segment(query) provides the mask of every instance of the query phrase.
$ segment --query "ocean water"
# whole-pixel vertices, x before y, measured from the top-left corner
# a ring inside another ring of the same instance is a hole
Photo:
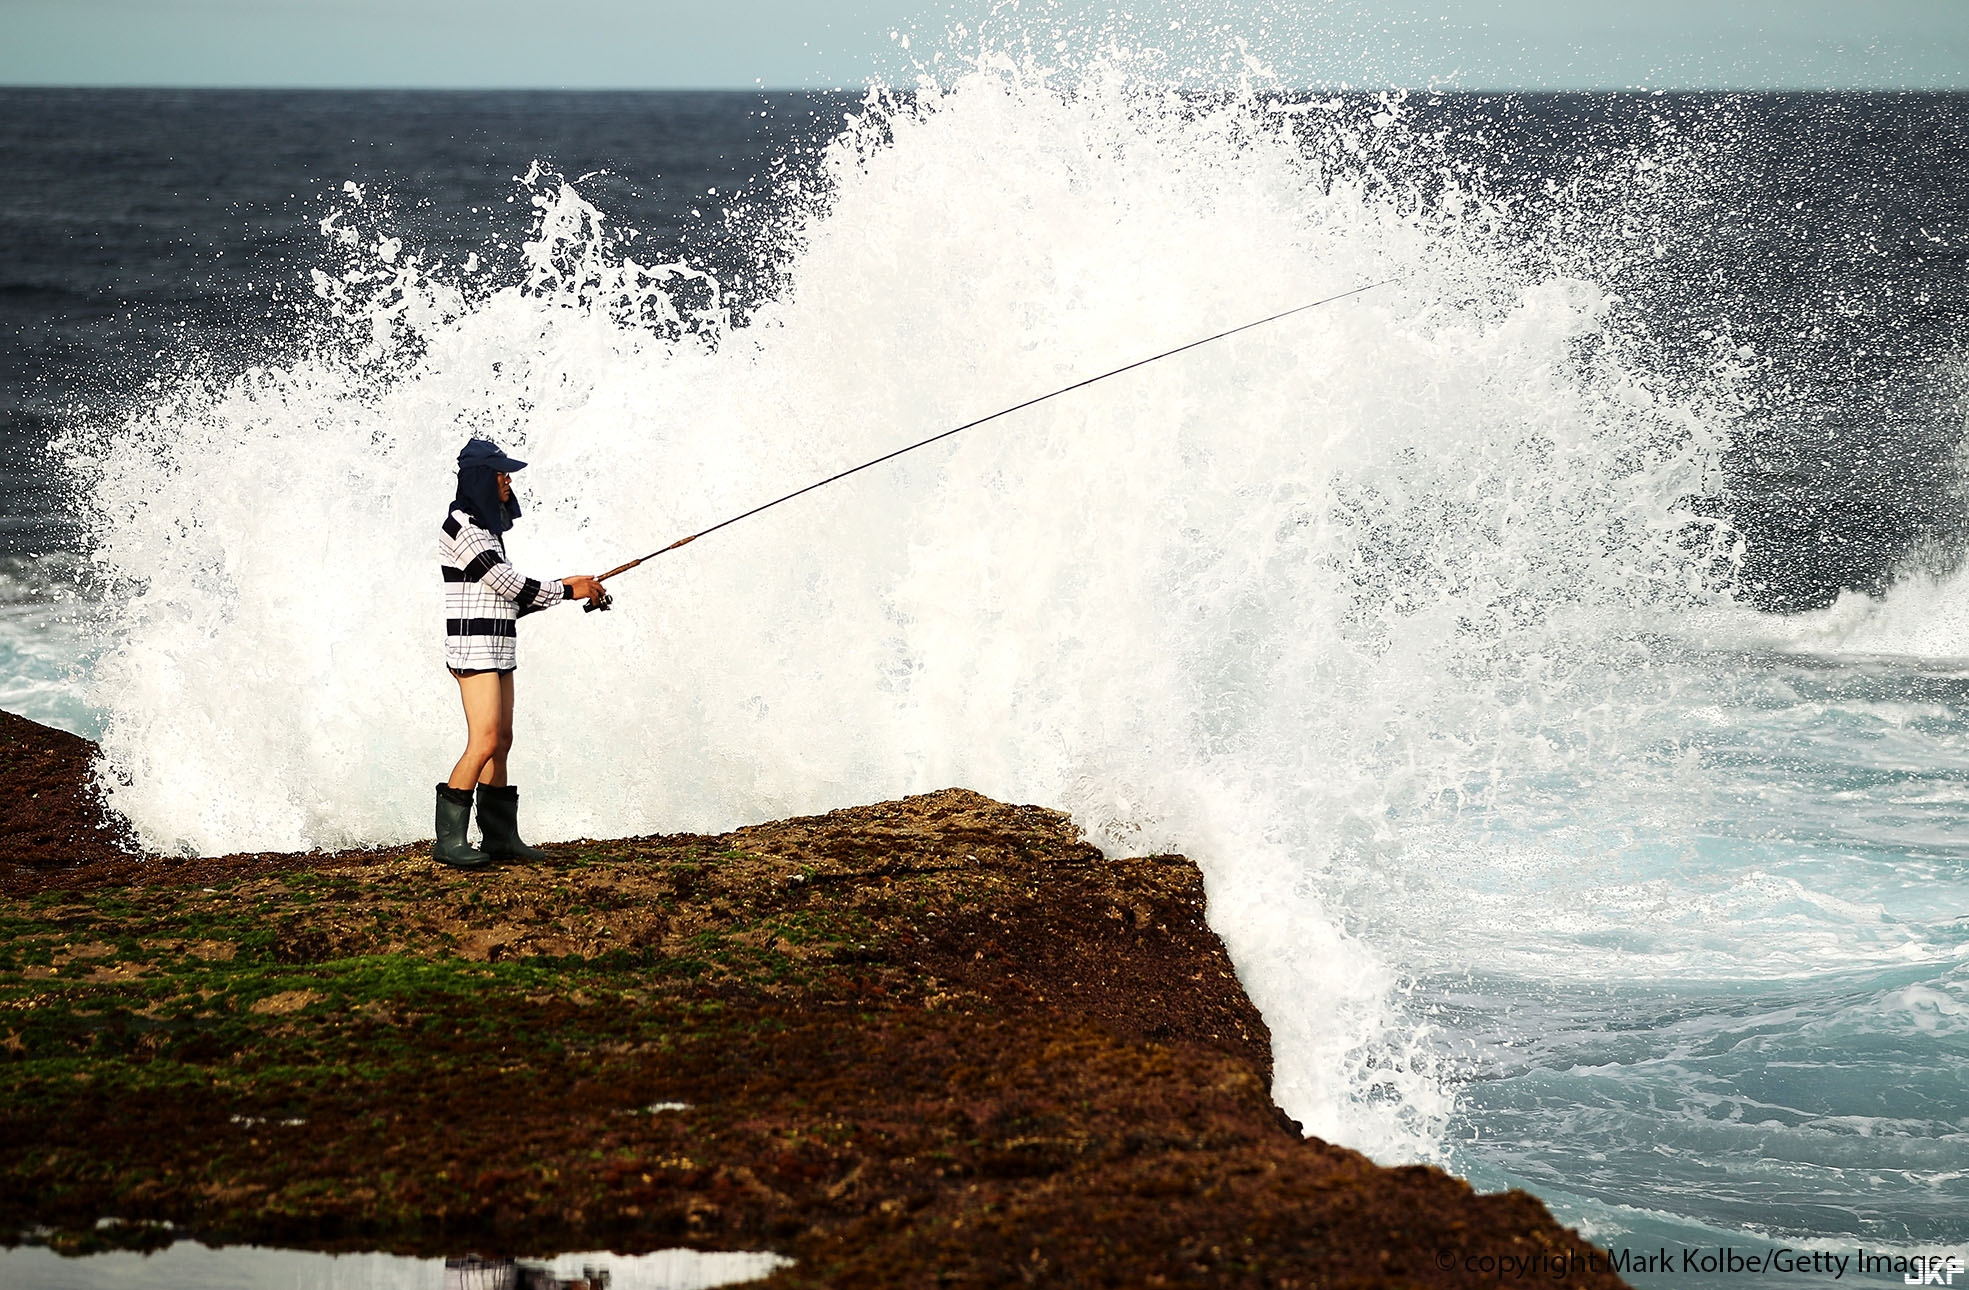
[[[0,94],[6,153],[28,177],[0,198],[9,465],[0,684],[10,706],[102,738],[104,792],[154,847],[206,853],[415,839],[458,736],[429,563],[459,441],[486,432],[529,461],[513,557],[536,575],[605,568],[898,445],[1231,325],[1374,282],[1373,290],[1032,408],[741,523],[621,578],[614,613],[528,619],[514,773],[542,838],[710,828],[951,785],[1067,808],[1110,851],[1183,850],[1204,868],[1216,926],[1274,1032],[1279,1103],[1312,1131],[1388,1160],[1437,1160],[1486,1188],[1525,1185],[1602,1244],[1673,1256],[1636,1285],[1740,1285],[1746,1252],[1901,1258],[1838,1279],[1898,1284],[1909,1259],[1969,1254],[1969,573],[1963,573],[1964,306],[1969,305],[1969,99],[1945,95],[1305,96],[1230,78],[1221,93],[1174,92],[1154,60],[1113,49],[1067,67],[986,56],[909,91],[864,97]],[[1786,1264],[1759,1284],[1821,1285],[1832,1272]]]

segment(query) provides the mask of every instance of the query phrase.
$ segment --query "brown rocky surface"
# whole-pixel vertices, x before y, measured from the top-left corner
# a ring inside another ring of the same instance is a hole
[[[0,1228],[73,1249],[192,1233],[213,1240],[428,1253],[671,1246],[773,1249],[796,1259],[766,1286],[1497,1286],[1507,1256],[1543,1285],[1620,1286],[1603,1258],[1522,1192],[1483,1196],[1434,1167],[1383,1168],[1344,1148],[1301,1138],[1271,1104],[1269,1036],[1205,919],[1201,876],[1182,856],[1103,860],[1058,813],[954,790],[729,832],[557,844],[549,861],[472,875],[435,867],[418,847],[332,854],[146,860],[84,845],[103,836],[81,777],[88,745],[9,719],[0,847]],[[14,793],[13,767],[41,767],[42,795]]]
[[[131,851],[123,831],[106,820],[91,789],[89,767],[96,750],[91,742],[0,710],[0,862],[67,866],[86,861],[109,861],[127,856]]]

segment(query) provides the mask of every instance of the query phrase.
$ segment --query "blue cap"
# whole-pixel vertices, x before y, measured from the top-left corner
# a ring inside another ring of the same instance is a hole
[[[458,455],[457,463],[461,470],[471,466],[510,474],[526,468],[527,463],[510,457],[489,439],[471,438]]]

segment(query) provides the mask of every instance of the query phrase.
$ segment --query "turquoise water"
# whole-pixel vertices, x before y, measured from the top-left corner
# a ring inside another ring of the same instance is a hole
[[[64,552],[35,557],[0,556],[0,708],[92,739],[101,733],[103,713],[84,693],[88,666],[94,652],[84,623],[94,617],[95,606],[77,596],[74,588],[76,560]]]
[[[1475,812],[1432,838],[1433,859],[1367,901],[1413,971],[1413,1007],[1432,1021],[1440,1050],[1465,1071],[1450,1129],[1453,1164],[1481,1187],[1524,1186],[1599,1243],[1637,1253],[1669,1250],[1670,1270],[1627,1274],[1640,1286],[1901,1283],[1907,1258],[1969,1257],[1969,670],[1942,660],[1682,650],[1663,658],[1683,693],[1649,718],[1662,741],[1656,753],[1569,782],[1546,782],[1534,809]],[[1718,1250],[1780,1261],[1777,1270],[1689,1267],[1687,1252]],[[1427,940],[1385,926],[1394,912],[1426,924]],[[1446,900],[1463,914],[1452,922],[1425,910]],[[1890,1259],[1861,1276],[1858,1251]],[[1842,1279],[1828,1258],[1850,1260]],[[1763,633],[1796,630],[1773,619]]]

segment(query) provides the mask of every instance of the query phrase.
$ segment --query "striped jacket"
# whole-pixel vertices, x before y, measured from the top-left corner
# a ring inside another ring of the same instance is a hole
[[[542,581],[521,576],[506,559],[502,538],[481,527],[469,513],[454,509],[440,527],[439,557],[445,588],[447,666],[456,669],[513,669],[516,665],[516,618],[570,598],[566,586],[559,580]]]

